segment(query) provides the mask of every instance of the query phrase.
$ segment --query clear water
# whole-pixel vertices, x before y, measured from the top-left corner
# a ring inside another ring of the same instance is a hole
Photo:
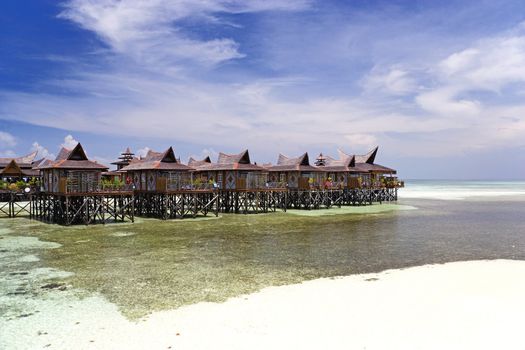
[[[387,269],[464,260],[491,259],[525,259],[525,197],[520,196],[522,183],[460,183],[434,182],[408,183],[407,191],[434,192],[441,188],[445,191],[467,193],[472,191],[497,192],[505,188],[516,192],[514,196],[467,197],[463,200],[447,201],[412,197],[401,199],[400,203],[415,206],[418,210],[390,210],[378,213],[333,215],[316,217],[281,213],[252,215],[227,215],[207,220],[141,220],[133,224],[118,224],[103,226],[61,227],[23,219],[0,219],[0,318],[7,320],[32,314],[27,302],[46,295],[76,291],[80,296],[99,293],[118,306],[122,313],[133,320],[154,311],[168,309],[202,301],[223,301],[230,297],[259,290],[264,287],[294,283],[317,278],[379,271]],[[55,282],[60,288],[41,288]]]

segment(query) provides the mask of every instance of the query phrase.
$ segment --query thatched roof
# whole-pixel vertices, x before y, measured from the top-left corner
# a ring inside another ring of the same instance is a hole
[[[324,171],[317,167],[311,166],[309,162],[309,157],[307,152],[306,152],[300,156],[294,158],[286,156],[282,154],[279,154],[277,164],[269,167],[268,168],[269,171],[300,171],[305,172],[320,171]]]
[[[73,149],[62,148],[54,161],[50,162],[44,162],[38,166],[38,169],[54,169],[97,170],[101,170],[103,171],[108,169],[108,167],[94,161],[90,161],[87,156],[83,148],[79,142]]]
[[[391,168],[386,167],[375,163],[375,159],[378,151],[378,147],[377,146],[365,155],[354,155],[352,156],[346,153],[339,149],[338,152],[341,160],[347,160],[351,157],[354,157],[355,161],[355,165],[354,169],[358,172],[366,172],[385,173],[389,173],[396,174],[396,170]]]
[[[192,157],[189,158],[188,162],[188,166],[193,167],[197,167],[203,165],[207,165],[211,163],[211,160],[209,156],[206,156],[205,158],[201,160],[197,160]]]
[[[355,157],[355,162],[358,163],[363,163],[374,164],[375,158],[377,154],[378,150],[378,146],[377,146],[369,152],[363,155],[350,155],[346,153],[340,149],[338,149],[339,156],[341,160],[346,159],[353,157]]]
[[[15,160],[16,159],[12,159],[6,166],[1,169],[0,170],[0,175],[9,176],[35,176],[39,175],[37,170],[29,169],[23,169],[19,166]]]
[[[174,152],[172,147],[169,147],[166,151],[162,152],[156,152],[149,150],[147,156],[139,160],[134,160],[128,165],[124,167],[120,170],[121,172],[143,170],[154,170],[177,171],[188,171],[193,169],[179,162],[175,156]]]
[[[356,163],[356,164],[355,168],[359,170],[359,172],[383,173],[394,174],[398,172],[394,169],[393,169],[377,164],[360,163]]]
[[[3,168],[10,164],[13,159],[19,167],[24,168],[31,168],[33,162],[37,154],[37,150],[33,152],[28,154],[24,156],[18,157],[4,158],[0,158],[0,168]]]
[[[232,170],[255,171],[264,171],[265,169],[255,164],[251,163],[249,154],[248,149],[238,154],[227,154],[220,152],[218,158],[217,163],[210,163],[206,162],[194,167],[199,171],[225,171]]]
[[[248,150],[244,150],[244,151],[238,154],[227,154],[220,152],[218,157],[217,164],[233,164],[237,163],[242,164],[249,164],[251,163]]]

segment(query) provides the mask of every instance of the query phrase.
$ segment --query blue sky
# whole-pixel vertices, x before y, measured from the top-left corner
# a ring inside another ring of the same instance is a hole
[[[249,147],[253,160],[260,162],[275,161],[279,152],[292,156],[308,151],[312,158],[320,152],[336,156],[336,148],[361,153],[379,144],[378,162],[398,169],[404,178],[525,178],[525,7],[518,1],[412,1],[242,0],[118,1],[114,0],[30,1],[4,0],[0,6],[0,156],[21,155],[37,148],[41,155],[54,156],[60,146],[82,142],[90,157],[106,163],[116,158],[121,150],[129,145],[134,151],[163,150],[172,144],[183,161],[192,156],[216,155],[218,151],[237,152]]]

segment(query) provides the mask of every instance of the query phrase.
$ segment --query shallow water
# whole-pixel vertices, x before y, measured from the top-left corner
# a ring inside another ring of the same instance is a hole
[[[0,317],[16,317],[31,313],[30,306],[15,308],[23,299],[27,302],[37,298],[74,292],[82,296],[97,293],[116,304],[125,316],[134,319],[154,311],[168,309],[202,301],[223,301],[230,297],[255,291],[267,286],[288,284],[321,277],[344,275],[426,264],[475,259],[525,259],[525,201],[443,201],[405,198],[402,203],[419,208],[415,210],[390,211],[376,214],[347,214],[312,217],[281,213],[250,215],[227,215],[209,220],[177,220],[167,221],[144,219],[132,224],[117,224],[102,226],[61,227],[23,219],[0,219],[0,265]],[[54,288],[41,288],[55,282]]]

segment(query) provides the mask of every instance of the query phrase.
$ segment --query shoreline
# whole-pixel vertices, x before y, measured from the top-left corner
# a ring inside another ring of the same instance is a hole
[[[267,288],[255,293],[231,298],[223,303],[202,302],[172,310],[156,312],[136,322],[129,321],[121,315],[116,306],[97,295],[80,298],[73,291],[51,292],[34,305],[40,312],[6,321],[0,319],[0,347],[15,349],[37,348],[64,349],[70,348],[85,349],[145,348],[160,349],[268,349],[272,348],[389,349],[466,349],[517,348],[522,342],[519,320],[525,311],[525,282],[518,277],[525,274],[525,261],[513,260],[477,260],[413,267],[368,274],[311,280],[298,284]]]

